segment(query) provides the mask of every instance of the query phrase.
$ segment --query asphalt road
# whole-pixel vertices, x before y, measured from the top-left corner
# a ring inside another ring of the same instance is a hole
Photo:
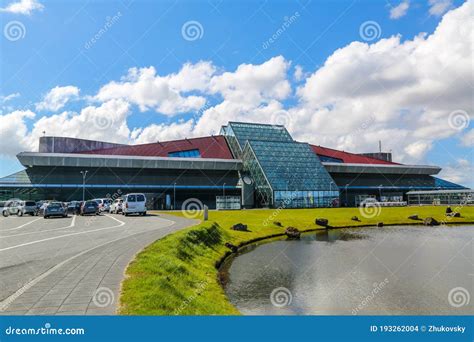
[[[197,221],[167,215],[163,216],[127,216],[107,214],[99,216],[70,216],[66,218],[45,219],[41,217],[0,217],[0,314],[7,315],[56,315],[93,314],[102,315],[115,314],[118,304],[120,284],[124,276],[125,269],[136,253],[152,242],[168,234],[193,224]]]

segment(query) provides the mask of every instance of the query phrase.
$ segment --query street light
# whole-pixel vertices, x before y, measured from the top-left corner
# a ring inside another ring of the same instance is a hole
[[[378,188],[379,188],[379,199],[381,203],[382,201],[382,186],[384,185],[380,184]]]
[[[82,190],[83,188],[82,195],[82,200],[84,203],[85,199],[85,182],[86,176],[88,172],[88,170],[84,170],[79,172],[82,174],[83,181],[82,184]]]

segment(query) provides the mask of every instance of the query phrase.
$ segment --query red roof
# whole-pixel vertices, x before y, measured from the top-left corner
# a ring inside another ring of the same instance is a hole
[[[86,151],[81,151],[77,153],[108,155],[150,156],[168,157],[168,153],[173,152],[193,150],[198,149],[202,158],[233,159],[232,154],[223,135],[217,136],[212,136],[186,139],[137,145],[120,146],[111,148]],[[398,164],[390,162],[352,153],[314,145],[310,145],[313,150],[317,155],[322,156],[339,159],[344,163],[371,164]]]
[[[369,164],[390,164],[394,165],[398,163],[390,162],[386,161],[361,155],[348,152],[342,151],[320,146],[310,145],[314,152],[319,156],[324,156],[339,159],[344,163]]]
[[[170,141],[145,144],[124,146],[87,151],[77,152],[80,153],[92,154],[113,155],[146,156],[151,156],[168,157],[168,153],[173,152],[193,150],[198,149],[202,158],[233,159],[232,154],[228,146],[224,136],[213,136]]]

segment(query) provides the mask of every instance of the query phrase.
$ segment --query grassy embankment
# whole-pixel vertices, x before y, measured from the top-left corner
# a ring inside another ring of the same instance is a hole
[[[301,232],[320,228],[314,224],[315,217],[323,217],[329,219],[329,224],[334,227],[373,225],[380,221],[386,224],[414,224],[422,222],[408,219],[409,215],[417,214],[422,218],[430,216],[440,221],[446,221],[445,207],[405,207],[403,208],[383,208],[378,216],[369,219],[363,218],[357,208],[349,208],[282,210],[278,212],[274,210],[218,211],[209,212],[209,220],[198,225],[183,230],[156,241],[138,254],[128,267],[126,272],[127,276],[122,285],[120,314],[131,315],[220,315],[239,314],[236,308],[228,301],[223,289],[219,283],[217,266],[229,252],[229,248],[225,246],[226,241],[238,246],[263,238],[284,233],[285,227],[292,226],[297,227]],[[447,223],[474,222],[474,207],[465,207],[460,210],[462,218],[450,218]],[[249,232],[234,231],[229,228],[239,222],[248,225]],[[360,217],[360,222],[350,220],[353,215]],[[273,221],[281,222],[283,227],[276,226]],[[181,215],[180,211],[167,214]]]

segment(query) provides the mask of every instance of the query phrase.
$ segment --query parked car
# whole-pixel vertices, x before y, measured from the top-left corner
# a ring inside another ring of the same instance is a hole
[[[81,213],[80,211],[81,216],[86,215],[94,215],[99,214],[99,207],[98,203],[94,200],[90,200],[84,202],[81,207]]]
[[[123,198],[122,211],[123,215],[127,216],[127,215],[135,213],[139,215],[146,215],[146,198],[144,194],[140,193],[133,193],[131,194],[126,194]]]
[[[123,199],[119,198],[120,199],[115,199],[113,203],[110,206],[109,212],[112,213],[117,214],[123,211],[122,210]]]
[[[99,198],[95,199],[92,199],[97,202],[99,206],[99,211],[102,212],[109,212],[110,208],[110,204],[112,203],[112,200],[108,198]]]
[[[50,202],[46,207],[44,211],[44,215],[43,215],[45,219],[50,217],[57,216],[66,217],[68,216],[67,209],[68,208],[64,207],[62,202]]]
[[[32,201],[22,201],[20,204],[20,208],[22,211],[23,215],[28,214],[32,216],[37,215],[37,211],[36,202]]]
[[[21,209],[21,201],[16,199],[12,199],[14,200],[9,200],[1,203],[0,206],[2,213],[3,216],[6,217],[12,215],[16,215],[21,216],[23,215],[23,211]]]
[[[82,202],[78,201],[70,201],[67,207],[67,212],[74,215],[78,215],[82,212],[81,211]]]

